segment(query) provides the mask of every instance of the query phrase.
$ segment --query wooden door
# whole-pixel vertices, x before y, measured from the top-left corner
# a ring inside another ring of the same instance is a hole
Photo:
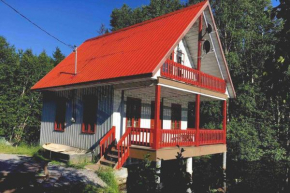
[[[175,130],[177,129],[181,129],[181,105],[177,104],[172,104],[171,109],[171,129]]]
[[[132,127],[136,128],[140,128],[141,112],[141,99],[133,98],[128,97],[127,99],[126,112],[126,128]]]

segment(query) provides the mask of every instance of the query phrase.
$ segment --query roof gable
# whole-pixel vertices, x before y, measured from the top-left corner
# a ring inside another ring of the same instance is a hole
[[[72,85],[95,82],[123,77],[144,75],[153,76],[160,68],[174,48],[185,36],[193,26],[198,17],[206,10],[208,14],[204,14],[210,22],[214,24],[215,32],[216,29],[208,1],[204,1],[194,5],[135,25],[107,34],[87,40],[78,47],[77,52],[77,75],[74,75],[75,67],[75,55],[73,52],[67,57],[31,88],[35,90],[39,90]],[[217,48],[220,59],[222,59],[223,73],[228,83],[228,88],[230,95],[234,97],[235,93],[227,67],[227,66],[219,39],[218,34],[215,33],[213,42]]]
[[[109,34],[90,39],[86,41],[78,47],[77,64],[77,75],[74,75],[75,56],[73,52],[31,88],[34,89],[43,89],[89,82],[120,77],[148,74],[152,74],[160,62],[171,48],[183,34],[188,27],[198,16],[205,8],[209,3],[205,1],[200,3],[169,14],[128,27]]]

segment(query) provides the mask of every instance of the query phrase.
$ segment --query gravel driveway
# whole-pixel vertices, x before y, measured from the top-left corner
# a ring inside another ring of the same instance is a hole
[[[82,184],[90,184],[101,187],[105,187],[106,185],[94,172],[86,169],[81,169],[69,168],[62,166],[48,164],[49,178],[39,174],[43,173],[42,169],[43,167],[41,163],[36,162],[30,157],[20,155],[4,154],[0,154],[0,192],[8,191],[12,192],[16,190],[24,190],[22,191],[36,190],[32,188],[37,188],[37,191],[44,192],[51,192],[55,191],[55,188],[61,188],[65,187],[69,188],[70,192],[74,192],[72,187]]]

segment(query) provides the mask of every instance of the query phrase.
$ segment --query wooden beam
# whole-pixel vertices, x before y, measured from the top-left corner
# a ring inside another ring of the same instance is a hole
[[[163,77],[158,77],[158,84],[169,87],[174,89],[181,90],[186,91],[184,92],[189,92],[202,95],[203,96],[211,97],[212,98],[216,98],[220,100],[226,100],[228,97],[228,95],[221,93],[213,91],[203,88],[198,87],[193,85],[191,85],[173,80],[168,79]]]

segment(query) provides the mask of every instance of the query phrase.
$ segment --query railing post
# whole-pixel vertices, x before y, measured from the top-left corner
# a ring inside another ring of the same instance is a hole
[[[195,116],[195,120],[196,136],[196,146],[199,146],[200,140],[200,128],[199,130],[200,124],[200,96],[198,93],[196,96],[196,103]]]
[[[153,148],[155,149],[159,149],[160,147],[160,115],[160,99],[161,91],[161,87],[160,85],[156,85],[155,96],[155,110],[154,125],[155,127],[153,133]]]
[[[223,102],[223,128],[224,136],[223,143],[226,144],[226,131],[227,117],[227,102],[225,99]]]

